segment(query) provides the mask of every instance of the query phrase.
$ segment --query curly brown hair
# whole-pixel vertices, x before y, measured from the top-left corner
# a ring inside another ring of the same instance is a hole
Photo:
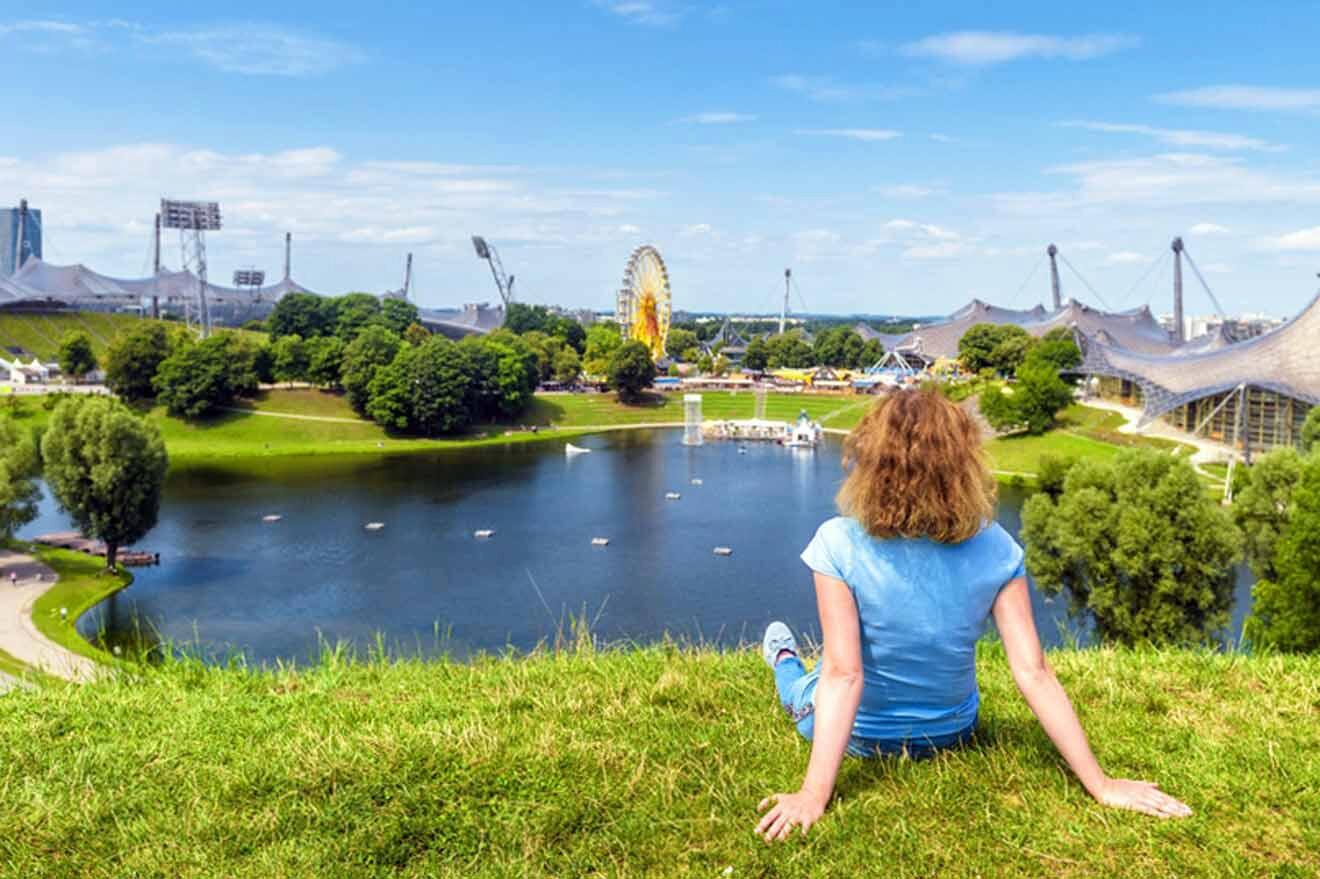
[[[859,521],[871,535],[879,538],[924,537],[943,543],[959,543],[977,534],[994,515],[996,484],[986,463],[978,427],[968,414],[933,389],[893,391],[874,404],[844,442],[844,466],[850,470],[835,500],[841,513]]]

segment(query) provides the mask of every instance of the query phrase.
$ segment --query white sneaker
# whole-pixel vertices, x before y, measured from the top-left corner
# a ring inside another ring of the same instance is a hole
[[[785,650],[791,651],[794,655],[798,655],[798,644],[790,629],[784,622],[774,621],[768,625],[763,637],[762,650],[764,660],[772,669],[777,665],[776,661],[780,653]]]

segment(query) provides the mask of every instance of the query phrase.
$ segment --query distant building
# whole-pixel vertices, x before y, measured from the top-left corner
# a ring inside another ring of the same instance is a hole
[[[32,257],[42,258],[41,211],[27,207],[27,203],[24,199],[17,208],[0,209],[0,277],[8,277],[14,274],[23,262]]]

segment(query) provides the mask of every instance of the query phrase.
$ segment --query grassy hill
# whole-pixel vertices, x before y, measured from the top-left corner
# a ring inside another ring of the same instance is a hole
[[[1320,658],[1250,657],[1199,652],[1057,651],[1051,656],[1109,772],[1157,781],[1196,810],[1186,821],[1170,822],[1100,808],[1073,780],[1014,689],[1000,648],[982,645],[980,734],[974,746],[927,761],[845,761],[837,800],[812,834],[772,848],[754,838],[755,804],[769,792],[796,789],[809,754],[774,701],[769,674],[756,653],[658,647],[600,651],[585,643],[524,658],[486,658],[469,665],[446,662],[355,663],[333,654],[312,668],[257,671],[179,664],[82,687],[44,688],[0,697],[0,875],[16,877],[589,876],[1183,877],[1316,876],[1320,830]]]
[[[53,360],[57,355],[59,344],[65,334],[71,331],[85,331],[89,336],[99,359],[114,340],[144,319],[133,315],[90,312],[45,313],[37,314],[0,312],[0,350],[16,345],[44,360]],[[240,330],[224,330],[228,332],[248,332]]]

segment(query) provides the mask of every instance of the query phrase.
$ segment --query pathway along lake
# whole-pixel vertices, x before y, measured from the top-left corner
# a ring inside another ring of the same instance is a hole
[[[84,635],[130,631],[135,617],[149,622],[166,640],[192,645],[213,660],[240,650],[250,661],[308,660],[325,640],[369,647],[379,634],[392,651],[433,655],[530,648],[568,628],[569,614],[587,617],[596,636],[608,642],[676,637],[724,644],[757,641],[767,621],[784,618],[797,632],[818,633],[811,576],[797,557],[820,523],[833,514],[833,496],[842,477],[839,443],[832,438],[814,452],[761,444],[714,443],[685,448],[679,430],[613,432],[572,440],[594,452],[568,458],[562,440],[368,458],[282,458],[245,464],[242,469],[193,469],[170,474],[158,525],[140,546],[161,555],[160,566],[136,569],[133,586],[80,621]],[[1041,636],[1051,645],[1067,638],[1066,599],[1033,596]],[[37,521],[21,531],[25,537],[70,527],[48,496]],[[1024,492],[1004,488],[998,518],[1016,536]],[[1237,636],[1249,597],[1249,578],[1240,570],[1232,633]],[[495,531],[488,540],[473,537],[479,528]],[[715,555],[718,546],[732,548],[731,556]]]

